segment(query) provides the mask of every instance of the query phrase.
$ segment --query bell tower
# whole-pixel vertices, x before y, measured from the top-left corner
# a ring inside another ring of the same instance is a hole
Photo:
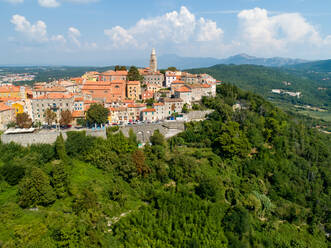
[[[152,52],[150,58],[150,70],[153,72],[157,72],[157,61],[156,52],[154,48],[153,47]]]

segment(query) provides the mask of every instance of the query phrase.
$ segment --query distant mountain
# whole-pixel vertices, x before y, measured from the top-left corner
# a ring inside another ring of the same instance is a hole
[[[239,65],[244,64],[261,65],[271,67],[278,67],[291,65],[308,62],[306,61],[307,60],[276,57],[272,58],[260,58],[252,56],[245,54],[240,54],[223,59],[219,59],[210,57],[181,57],[177,55],[173,54],[169,54],[165,55],[159,56],[159,68],[166,68],[170,66],[174,66],[180,69],[196,68],[201,67],[207,67],[212,66],[218,64],[230,64]]]
[[[307,71],[326,72],[331,72],[331,60],[322,60],[318,61],[310,62],[306,63],[302,63],[288,66],[288,68],[293,69],[303,70]]]

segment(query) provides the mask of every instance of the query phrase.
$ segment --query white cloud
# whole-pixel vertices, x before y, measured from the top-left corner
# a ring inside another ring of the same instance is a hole
[[[82,35],[81,34],[80,32],[77,28],[71,27],[68,30],[68,36],[70,39],[76,46],[80,47],[81,45],[81,44],[78,38]]]
[[[104,30],[104,34],[108,36],[114,47],[127,47],[129,44],[135,47],[144,48],[149,47],[152,45],[166,44],[168,45],[173,44],[173,45],[191,42],[205,42],[218,41],[221,37],[223,33],[222,29],[218,28],[216,22],[202,18],[197,21],[195,15],[190,12],[184,5],[179,12],[175,11],[170,12],[163,15],[148,19],[141,19],[132,27],[128,29],[118,26]]]
[[[60,4],[61,3],[57,2],[57,0],[38,0],[39,5],[46,8],[54,8],[60,6]]]
[[[51,38],[51,40],[56,42],[59,43],[65,44],[66,42],[66,40],[64,36],[62,35],[53,35]]]
[[[200,41],[208,41],[219,40],[223,34],[223,30],[217,27],[217,23],[213,21],[209,20],[205,20],[204,18],[200,18],[199,22],[198,23],[198,27],[197,40]]]
[[[240,26],[240,31],[242,38],[242,43],[244,43],[254,50],[264,49],[276,51],[283,51],[291,46],[298,44],[309,44],[315,46],[319,46],[325,43],[326,41],[322,39],[316,28],[305,20],[305,19],[300,13],[286,13],[270,16],[267,10],[259,8],[247,10],[241,11],[238,15]]]
[[[24,16],[18,15],[17,14],[12,16],[11,23],[15,25],[15,30],[20,33],[27,37],[30,41],[35,41],[40,43],[48,41],[47,34],[47,27],[45,23],[39,19],[35,24],[31,24]]]

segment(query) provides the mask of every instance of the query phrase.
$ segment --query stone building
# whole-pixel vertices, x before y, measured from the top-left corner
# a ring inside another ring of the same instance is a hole
[[[74,108],[74,98],[72,94],[53,93],[49,93],[49,94],[41,96],[31,99],[32,111],[32,116],[31,116],[33,121],[40,121],[41,123],[45,123],[45,113],[46,109],[50,108],[52,110],[57,114],[57,118],[55,119],[59,120],[61,111],[63,111],[68,110],[72,112]]]
[[[184,103],[182,99],[178,98],[163,98],[160,100],[164,103],[165,107],[164,105],[165,116],[170,116],[175,113],[181,113]]]
[[[126,71],[116,71],[111,70],[101,73],[100,74],[99,81],[117,81],[121,80],[122,81],[126,81],[127,79],[128,72]]]
[[[7,104],[1,103],[0,104],[0,130],[4,130],[8,127],[6,126],[11,122],[15,121],[15,109],[6,105]]]
[[[142,121],[153,122],[157,120],[156,114],[156,110],[153,108],[147,108],[149,109],[145,109],[141,111],[141,119]]]
[[[127,84],[127,98],[131,99],[132,100],[137,100],[141,99],[141,89],[140,82],[138,81],[128,81]]]

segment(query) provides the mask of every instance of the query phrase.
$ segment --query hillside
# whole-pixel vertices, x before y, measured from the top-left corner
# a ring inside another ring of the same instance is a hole
[[[322,60],[318,61],[304,63],[301,63],[293,65],[288,66],[289,70],[290,69],[302,70],[307,71],[322,72],[331,73],[331,60]]]
[[[249,65],[216,65],[211,67],[206,68],[190,69],[189,72],[194,73],[207,73],[213,76],[220,81],[234,84],[243,89],[252,91],[288,109],[295,110],[293,105],[303,106],[307,105],[328,110],[329,111],[323,112],[326,120],[331,120],[331,80],[325,80],[325,75],[305,72],[297,70],[289,70],[282,68],[273,68],[261,66]],[[292,92],[301,92],[301,97],[299,98],[283,94],[279,94],[271,93],[272,89],[279,89]]]
[[[35,145],[25,148],[15,144],[0,144],[0,242],[3,247],[204,247],[278,247],[306,247],[327,248],[331,241],[328,235],[331,231],[330,206],[331,199],[330,184],[331,137],[308,127],[301,121],[290,116],[255,94],[243,91],[226,84],[218,87],[216,98],[204,98],[202,104],[215,110],[205,121],[188,123],[184,132],[166,141],[158,131],[151,138],[151,145],[138,149],[134,133],[128,139],[114,129],[107,129],[107,139],[86,136],[84,132],[70,132],[65,142],[60,136],[54,145]],[[243,108],[234,111],[232,107],[236,103]]]
[[[160,68],[167,68],[171,66],[174,66],[181,69],[193,68],[202,67],[207,67],[212,66],[218,64],[236,64],[234,65],[248,64],[268,66],[278,67],[283,66],[292,65],[306,62],[305,60],[299,59],[283,58],[279,57],[267,58],[261,58],[252,56],[245,54],[240,54],[232,56],[227,58],[221,59],[209,57],[182,57],[175,54],[167,54],[159,57],[159,64]]]

